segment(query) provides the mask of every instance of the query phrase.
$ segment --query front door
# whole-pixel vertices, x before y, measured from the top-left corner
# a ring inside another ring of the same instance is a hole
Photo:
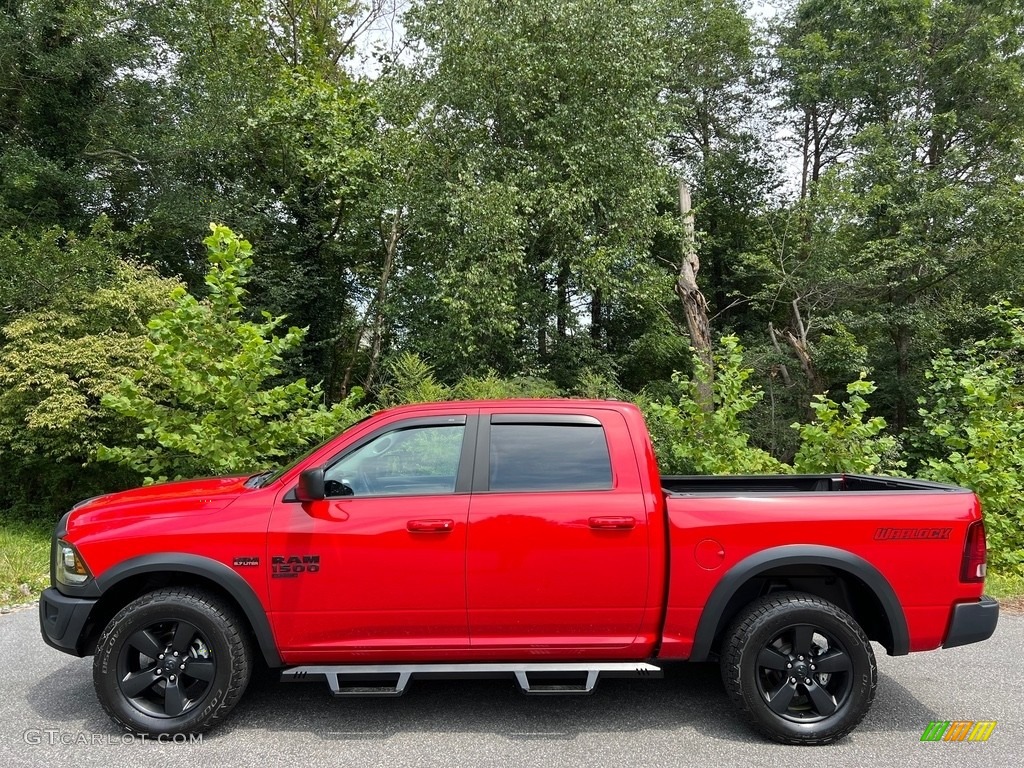
[[[268,537],[272,618],[281,648],[292,661],[321,661],[419,658],[420,654],[468,647],[469,642],[466,610],[465,553],[469,504],[469,474],[459,479],[463,456],[473,454],[466,415],[395,422],[374,432],[325,464],[327,500],[302,503],[280,499],[275,508]]]

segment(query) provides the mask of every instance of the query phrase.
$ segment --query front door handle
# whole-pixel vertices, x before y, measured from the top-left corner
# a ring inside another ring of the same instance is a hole
[[[407,530],[410,532],[438,532],[443,533],[452,531],[454,527],[454,521],[450,519],[420,519],[418,520],[410,520],[407,524]]]
[[[589,518],[589,524],[591,528],[603,530],[622,530],[633,529],[636,524],[635,518],[627,516],[604,516],[602,517],[593,517]]]

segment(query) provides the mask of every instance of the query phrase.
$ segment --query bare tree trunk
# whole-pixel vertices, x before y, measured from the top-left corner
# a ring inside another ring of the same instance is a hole
[[[696,381],[699,403],[702,409],[709,411],[713,410],[712,385],[714,374],[710,328],[707,301],[697,285],[696,278],[700,265],[694,243],[694,223],[691,207],[690,189],[685,182],[680,181],[679,188],[680,214],[683,220],[684,234],[679,270],[674,290],[681,300],[686,318],[692,346],[698,358],[704,365],[704,375],[698,373]]]
[[[569,319],[569,282],[571,275],[569,260],[565,258],[562,263],[556,278],[556,333],[558,338],[562,340],[566,337]]]
[[[365,383],[367,389],[371,389],[382,352],[383,342],[384,306],[386,301],[390,278],[393,272],[397,248],[402,235],[399,226],[401,211],[396,209],[391,219],[389,231],[382,226],[381,233],[384,257],[377,289],[367,308],[355,338],[340,388],[342,398],[348,394],[354,369],[362,343],[368,329],[372,327],[370,343],[369,366]]]
[[[592,293],[590,307],[590,337],[595,342],[600,342],[602,337],[603,314],[602,305],[602,292],[600,288],[595,288]]]
[[[810,351],[807,328],[803,320],[799,307],[799,299],[794,299],[791,304],[793,312],[794,323],[797,329],[797,334],[788,329],[782,334],[798,359],[807,382],[808,389],[813,395],[822,391],[821,383],[816,371]]]
[[[366,389],[371,389],[382,352],[383,330],[385,319],[385,305],[387,298],[390,278],[393,271],[397,248],[400,238],[399,226],[400,211],[396,209],[391,222],[390,231],[385,235],[384,231],[381,232],[384,243],[384,260],[377,292],[373,301],[373,333],[371,339],[371,345],[369,365],[366,381]]]
[[[778,341],[777,334],[772,322],[768,322],[768,329],[771,342],[777,354],[783,355],[781,347]],[[788,387],[792,386],[792,380],[787,367],[784,363],[779,363],[778,369],[782,377],[785,386]]]

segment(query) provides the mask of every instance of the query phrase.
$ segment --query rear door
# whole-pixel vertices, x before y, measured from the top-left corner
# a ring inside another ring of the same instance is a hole
[[[617,412],[595,410],[592,415],[498,411],[481,413],[467,545],[467,586],[471,647],[493,651],[495,657],[512,657],[570,648],[608,657],[610,649],[629,647],[637,637],[644,617],[649,585],[649,523],[636,460],[623,416]]]

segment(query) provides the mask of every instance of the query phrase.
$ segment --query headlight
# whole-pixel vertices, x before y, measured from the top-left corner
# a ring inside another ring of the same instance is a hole
[[[83,584],[92,578],[86,564],[73,545],[63,540],[58,540],[55,549],[54,573],[57,581],[68,586],[77,586]]]

